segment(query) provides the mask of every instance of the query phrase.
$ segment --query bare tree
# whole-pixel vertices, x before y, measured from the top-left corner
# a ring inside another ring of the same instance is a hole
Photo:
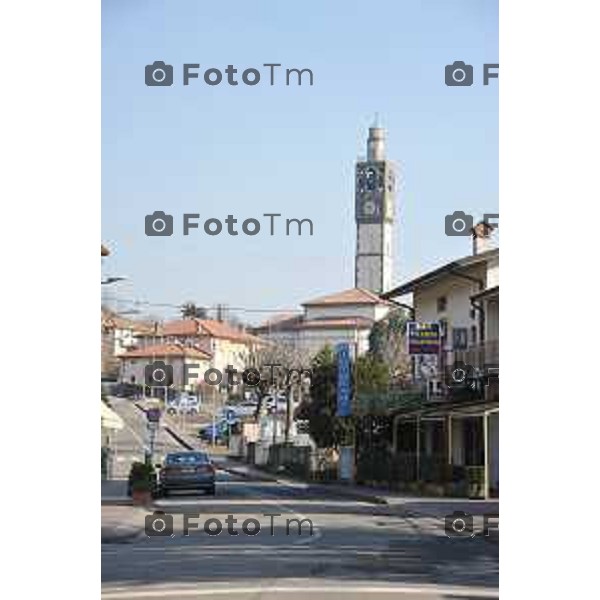
[[[277,398],[285,395],[286,403],[285,438],[288,442],[292,418],[292,397],[301,403],[303,394],[309,388],[312,374],[310,368],[310,357],[308,353],[292,343],[280,342],[270,342],[257,349],[252,358],[252,364],[260,373],[260,381],[256,387],[259,397],[257,411],[257,417],[265,413],[264,398],[271,395],[275,398],[275,412],[277,408]]]

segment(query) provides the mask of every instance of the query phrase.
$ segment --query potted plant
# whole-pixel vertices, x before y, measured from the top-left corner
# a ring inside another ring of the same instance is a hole
[[[131,467],[128,480],[128,491],[132,498],[134,505],[147,505],[151,502],[156,486],[156,473],[153,465],[148,462],[134,462]]]

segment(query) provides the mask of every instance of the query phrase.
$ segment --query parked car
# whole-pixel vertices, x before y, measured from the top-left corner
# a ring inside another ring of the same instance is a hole
[[[201,405],[200,400],[197,396],[191,395],[184,395],[180,397],[178,407],[180,414],[184,414],[195,415],[199,413],[200,405]]]
[[[115,384],[112,390],[112,395],[122,398],[135,398],[140,396],[142,388],[139,385],[131,383],[123,382]]]
[[[198,434],[199,438],[206,442],[212,442],[213,440],[218,443],[227,441],[228,436],[232,429],[240,420],[228,421],[225,419],[220,419],[214,424],[208,424],[200,427]]]
[[[172,416],[177,414],[179,410],[179,398],[175,397],[173,398],[168,398],[165,404],[165,409],[167,413],[168,414]]]
[[[164,496],[174,490],[203,490],[210,495],[214,495],[216,490],[215,481],[215,469],[207,452],[190,451],[192,452],[177,452],[167,454],[159,474],[159,491]]]
[[[264,406],[271,412],[275,411],[279,413],[280,412],[285,412],[287,409],[287,400],[286,396],[280,394],[276,396],[272,395],[265,396],[262,401]]]
[[[194,415],[199,413],[201,402],[200,398],[198,396],[186,393],[182,394],[179,393],[167,398],[165,405],[166,412],[170,415],[183,414]]]
[[[232,407],[233,412],[239,417],[246,416],[251,416],[255,415],[257,408],[257,403],[253,401],[246,401]]]

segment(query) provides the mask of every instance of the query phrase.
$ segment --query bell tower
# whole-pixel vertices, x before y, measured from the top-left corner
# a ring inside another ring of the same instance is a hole
[[[396,189],[396,178],[393,164],[385,158],[386,131],[376,123],[369,131],[367,142],[367,159],[356,162],[355,183],[355,216],[357,229],[355,265],[355,287],[364,288],[377,293],[381,293],[392,288],[393,251],[393,232]]]

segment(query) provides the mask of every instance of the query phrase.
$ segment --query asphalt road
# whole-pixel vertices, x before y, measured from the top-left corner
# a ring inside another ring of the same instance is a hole
[[[102,544],[102,573],[103,597],[108,599],[213,597],[242,599],[283,598],[294,600],[307,598],[344,599],[389,597],[414,598],[469,598],[498,597],[498,545],[481,537],[454,539],[446,537],[441,520],[431,518],[415,518],[402,513],[401,509],[350,500],[305,484],[285,484],[247,479],[219,470],[216,497],[176,495],[157,502],[158,509],[165,512],[157,521],[149,514],[149,533],[158,533],[151,526],[169,535],[140,535],[125,542]],[[143,420],[119,406],[119,410],[132,429],[121,440],[125,446],[139,435],[137,427],[145,427]],[[164,450],[177,444],[166,435],[161,441]],[[298,522],[305,519],[312,521],[312,536],[308,521],[303,521],[302,532],[298,534]],[[219,535],[210,535],[203,527],[216,531],[220,522],[222,529]],[[228,514],[238,522],[227,522]]]

